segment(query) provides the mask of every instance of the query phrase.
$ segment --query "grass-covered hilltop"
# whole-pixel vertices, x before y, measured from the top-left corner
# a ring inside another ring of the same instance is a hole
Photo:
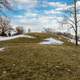
[[[0,80],[80,80],[80,46],[74,46],[76,45],[68,41],[70,40],[68,40],[62,35],[51,34],[43,33],[29,33],[24,35],[27,35],[35,37],[33,38],[22,37],[5,41],[0,41],[0,47],[4,47],[6,48],[2,51],[0,51]],[[64,44],[62,45],[44,45],[38,43],[44,40],[44,39],[48,38],[51,37],[59,40],[64,42]]]

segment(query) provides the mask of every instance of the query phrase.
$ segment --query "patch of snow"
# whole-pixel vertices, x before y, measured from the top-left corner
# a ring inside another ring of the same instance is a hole
[[[59,40],[57,40],[53,38],[49,38],[45,39],[41,42],[38,44],[41,44],[52,45],[50,44],[54,45],[61,45],[65,42],[63,42]]]
[[[0,36],[0,41],[4,41],[13,39],[21,37],[30,38],[35,38],[33,36],[25,35],[15,35],[17,36],[5,37]]]
[[[4,48],[0,48],[0,51],[4,51],[5,48],[3,47]]]
[[[28,35],[23,35],[23,37],[31,38],[35,38],[35,37]]]
[[[73,39],[69,39],[70,41],[71,42],[75,44],[77,42]],[[78,41],[78,44],[80,44],[80,41]]]

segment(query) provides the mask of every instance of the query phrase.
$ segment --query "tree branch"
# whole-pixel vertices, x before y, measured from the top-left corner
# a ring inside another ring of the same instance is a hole
[[[73,24],[69,23],[67,23],[71,25],[71,29],[72,27],[75,32],[76,32],[76,29],[75,29]]]
[[[67,17],[69,21],[70,21],[74,24],[76,23],[66,15],[63,16],[66,17]]]
[[[79,19],[77,22],[78,24],[80,21]]]

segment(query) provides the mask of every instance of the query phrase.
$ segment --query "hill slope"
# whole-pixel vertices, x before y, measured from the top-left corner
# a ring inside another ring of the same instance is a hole
[[[1,42],[0,41],[1,46],[5,46],[7,48],[2,52],[0,52],[0,80],[80,80],[80,46],[77,47],[71,43],[67,42],[67,40],[62,36],[47,34],[35,33],[31,33],[33,34],[28,34],[36,37],[35,39],[19,38],[12,40]],[[65,44],[61,46],[55,46],[51,45],[47,46],[46,45],[42,45],[36,44],[46,38],[48,37],[53,37],[57,39],[59,39],[65,42]]]

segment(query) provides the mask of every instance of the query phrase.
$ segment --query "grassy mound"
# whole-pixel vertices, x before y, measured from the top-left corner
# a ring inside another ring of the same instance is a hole
[[[53,34],[41,33],[29,33],[24,35],[29,35],[34,37],[36,38],[25,38],[23,37],[22,39],[22,37],[10,40],[5,41],[1,41],[0,43],[1,45],[0,46],[4,46],[13,45],[19,44],[18,45],[22,44],[20,45],[25,44],[29,44],[34,43],[34,44],[38,43],[42,41],[46,38],[53,37],[55,39],[56,39],[60,40],[64,42],[64,45],[74,45],[72,43],[68,42],[68,41],[64,36],[60,35]]]
[[[76,47],[76,46],[70,43],[62,36],[54,35],[51,34],[33,33],[28,34],[31,35],[35,37],[32,42],[32,39],[23,38],[19,38],[12,40],[1,42],[0,41],[1,46],[5,46],[7,47],[4,52],[0,52],[0,80],[80,80],[80,46]],[[36,44],[39,42],[48,37],[52,37],[63,41],[65,42],[65,44],[61,46],[55,46],[51,45],[47,46],[46,45],[42,45]]]

